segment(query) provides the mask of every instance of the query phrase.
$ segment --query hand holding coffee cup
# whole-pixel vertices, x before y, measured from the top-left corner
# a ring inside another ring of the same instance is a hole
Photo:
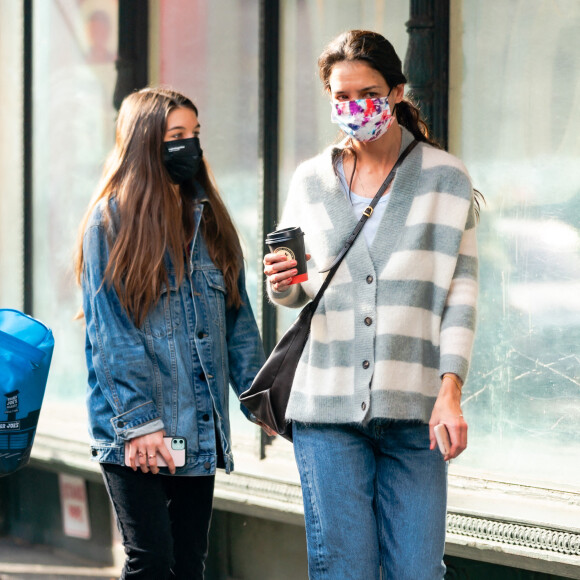
[[[293,282],[293,278],[297,273],[297,264],[296,260],[290,260],[285,256],[280,254],[270,253],[264,256],[264,273],[267,277],[270,284],[275,292],[282,292],[289,288]],[[306,253],[306,260],[310,259],[310,255]]]
[[[281,292],[287,289],[290,285],[303,282],[308,279],[306,262],[311,256],[305,254],[304,243],[304,234],[298,226],[275,231],[267,235],[266,242],[271,252],[264,257],[264,271],[274,291]]]

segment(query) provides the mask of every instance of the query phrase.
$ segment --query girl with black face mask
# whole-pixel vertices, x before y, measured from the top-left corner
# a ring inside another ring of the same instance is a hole
[[[193,178],[197,175],[202,159],[202,151],[200,144],[199,137],[195,136],[193,137],[165,142],[164,147],[164,162],[170,176],[175,184],[181,184]]]
[[[122,577],[136,579],[203,578],[216,467],[224,467],[228,473],[233,467],[228,410],[228,383],[232,384],[237,395],[249,387],[264,358],[257,326],[246,293],[242,252],[236,231],[218,192],[200,146],[198,110],[184,95],[165,89],[145,89],[126,97],[120,110],[114,148],[105,167],[102,181],[82,223],[76,272],[83,294],[88,374],[88,403],[92,456],[99,462],[116,515],[127,555]]]

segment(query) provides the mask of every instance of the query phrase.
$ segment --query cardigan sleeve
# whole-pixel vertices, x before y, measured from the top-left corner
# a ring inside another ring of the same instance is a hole
[[[278,224],[277,229],[289,227],[303,227],[303,214],[306,204],[301,168],[300,166],[295,172],[293,176],[289,187],[289,191],[281,218]],[[299,308],[305,305],[310,299],[300,283],[292,285],[283,292],[277,292],[273,290],[267,279],[265,280],[266,290],[269,298],[274,304],[293,308]]]
[[[440,374],[453,373],[465,381],[468,371],[475,331],[478,288],[478,259],[476,233],[476,220],[473,197],[461,241],[456,265],[446,301],[441,322],[440,345]]]

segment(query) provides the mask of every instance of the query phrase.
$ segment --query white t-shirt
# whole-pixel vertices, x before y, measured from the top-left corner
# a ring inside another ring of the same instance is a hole
[[[388,193],[382,196],[375,207],[373,213],[364,226],[362,232],[369,248],[371,246],[377,232],[380,223],[384,214],[390,198],[390,194]],[[342,160],[339,159],[337,165],[338,175],[346,196],[349,200],[352,206],[355,217],[359,220],[362,216],[365,209],[369,206],[372,199],[358,195],[350,190],[350,196],[348,182],[345,175]]]

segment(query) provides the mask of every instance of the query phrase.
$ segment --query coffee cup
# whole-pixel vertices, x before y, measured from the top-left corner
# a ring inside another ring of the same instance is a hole
[[[301,283],[309,279],[308,278],[304,240],[304,234],[300,227],[290,227],[272,232],[267,234],[265,242],[272,253],[285,255],[290,260],[295,260],[297,263],[297,274],[293,276],[291,284]]]

